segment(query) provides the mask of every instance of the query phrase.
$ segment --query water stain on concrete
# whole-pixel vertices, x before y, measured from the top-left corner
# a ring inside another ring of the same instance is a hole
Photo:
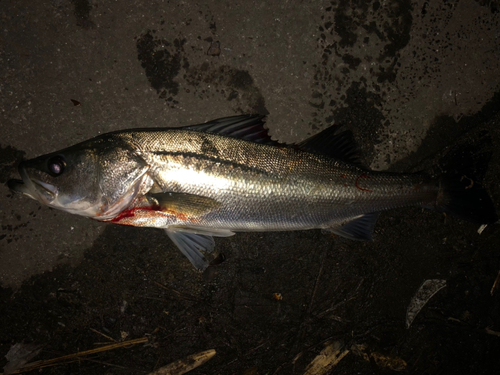
[[[150,30],[137,39],[137,44],[138,58],[152,87],[156,90],[160,98],[172,101],[174,105],[178,103],[173,97],[177,95],[179,91],[179,84],[175,79],[181,70],[181,66],[185,69],[189,68],[189,63],[183,55],[183,49],[186,39],[175,39],[171,42],[153,37],[155,32]]]
[[[89,0],[70,0],[73,4],[74,8],[74,15],[77,21],[77,25],[85,29],[89,29],[95,27],[95,25],[91,18],[92,5]]]
[[[200,64],[193,64],[189,62],[185,48],[186,40],[175,39],[171,42],[159,37],[155,37],[155,31],[148,31],[137,39],[138,58],[152,87],[158,92],[159,98],[164,99],[170,107],[175,108],[181,105],[180,91],[200,99],[206,99],[223,96],[234,106],[237,112],[251,112],[265,115],[270,112],[266,109],[264,98],[249,72],[216,62],[204,62]],[[207,40],[212,41],[211,37]]]

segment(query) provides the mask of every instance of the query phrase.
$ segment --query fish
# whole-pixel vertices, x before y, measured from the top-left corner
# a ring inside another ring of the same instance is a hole
[[[216,252],[214,237],[227,237],[239,232],[284,231],[322,229],[353,240],[372,240],[374,227],[380,212],[403,207],[416,206],[430,209],[476,223],[489,224],[498,220],[494,204],[472,169],[435,174],[421,172],[404,174],[370,170],[363,166],[352,132],[332,126],[299,143],[286,144],[273,140],[266,129],[264,117],[259,115],[240,115],[214,120],[203,124],[172,128],[149,128],[122,130],[104,134],[59,151],[21,162],[18,168],[21,179],[9,180],[8,185],[11,190],[24,194],[46,206],[103,222],[130,226],[161,228],[198,271],[205,270]]]

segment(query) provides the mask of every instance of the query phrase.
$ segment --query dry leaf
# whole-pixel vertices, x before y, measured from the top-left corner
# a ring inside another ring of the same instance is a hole
[[[208,55],[213,56],[219,56],[221,52],[220,43],[219,41],[214,41],[216,42],[212,42],[207,52]]]
[[[4,374],[7,375],[16,372],[26,364],[30,360],[38,354],[41,350],[42,346],[40,345],[18,343],[10,347],[9,352],[5,356],[8,362],[4,368]]]
[[[439,291],[446,286],[446,280],[436,279],[431,279],[423,282],[423,283],[420,287],[416,293],[412,298],[408,307],[406,317],[406,324],[407,328],[409,328],[417,315],[429,300]]]

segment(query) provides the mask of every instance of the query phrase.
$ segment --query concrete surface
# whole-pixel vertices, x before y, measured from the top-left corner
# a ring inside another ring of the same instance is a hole
[[[299,141],[333,124],[342,125],[354,131],[370,166],[377,169],[417,167],[416,163],[452,144],[464,134],[487,122],[494,127],[499,108],[500,76],[500,16],[498,2],[482,0],[426,1],[280,1],[266,2],[124,1],[102,2],[81,0],[21,1],[0,2],[0,200],[0,285],[7,290],[15,291],[34,277],[48,271],[69,270],[82,264],[86,251],[97,246],[113,246],[121,229],[41,207],[31,199],[12,194],[4,183],[11,178],[17,178],[16,166],[19,161],[57,150],[105,132],[127,128],[189,125],[239,113],[268,113],[267,124],[273,137],[284,142]],[[165,258],[184,264],[165,237]],[[488,187],[497,203],[500,193],[497,185]],[[125,245],[132,253],[137,242]],[[421,146],[432,144],[427,153]],[[102,234],[111,229],[114,236]],[[274,245],[280,247],[279,236]]]
[[[1,64],[1,110],[2,182],[17,175],[14,166],[21,158],[29,158],[65,147],[107,131],[136,127],[175,126],[197,123],[237,113],[269,113],[268,124],[271,134],[281,141],[291,142],[300,140],[334,123],[347,123],[356,130],[373,168],[382,169],[417,150],[436,117],[444,114],[456,120],[479,111],[500,88],[499,29],[498,7],[477,1],[433,2],[394,1],[353,3],[342,0],[336,5],[325,2],[230,3],[142,2],[119,1],[101,4],[82,1],[53,1],[35,4],[15,1],[2,3]],[[0,281],[2,285],[17,287],[30,276],[51,269],[62,262],[78,263],[86,247],[98,238],[104,225],[40,208],[37,204],[19,196],[12,197],[3,184],[1,220]],[[212,41],[220,41],[220,54],[207,55]]]

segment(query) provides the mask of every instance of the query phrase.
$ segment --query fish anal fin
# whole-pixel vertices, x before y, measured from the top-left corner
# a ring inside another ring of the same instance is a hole
[[[373,233],[374,227],[379,215],[379,212],[365,214],[350,221],[342,225],[337,226],[328,228],[326,230],[334,233],[340,236],[353,240],[369,241],[373,240]]]

